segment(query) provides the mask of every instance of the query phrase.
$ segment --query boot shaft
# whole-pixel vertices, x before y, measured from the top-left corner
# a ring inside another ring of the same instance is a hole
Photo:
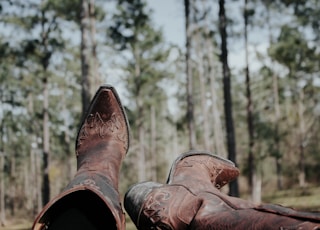
[[[78,170],[74,178],[64,190],[47,204],[35,220],[32,229],[37,230],[48,229],[67,229],[75,223],[78,229],[110,229],[125,230],[125,217],[121,206],[120,197],[118,189],[119,173],[122,161],[128,151],[129,141],[129,128],[126,115],[114,88],[108,85],[99,88],[90,105],[87,113],[80,127],[76,141],[76,146],[77,166]]]
[[[119,178],[119,173],[122,161],[128,151],[129,141],[129,128],[126,115],[116,92],[112,87],[108,86],[109,87],[101,87],[96,94],[92,101],[85,118],[78,133],[76,144],[76,150],[78,174],[82,174],[84,172],[97,173],[106,176],[111,181],[113,188],[118,188]]]
[[[201,205],[201,200],[197,199],[197,196],[193,194],[185,187],[177,185],[164,185],[152,182],[142,182],[131,187],[125,195],[124,204],[126,210],[132,220],[136,224],[137,229],[142,230],[155,229],[180,230],[187,229],[197,211]]]
[[[32,228],[33,230],[60,229],[67,229],[100,230],[106,229],[125,230],[125,215],[122,209],[120,201],[119,194],[115,189],[111,187],[109,181],[98,175],[94,174],[89,177],[86,175],[82,175],[78,176],[67,186],[63,192],[49,202],[42,210],[35,220]]]
[[[219,189],[231,181],[238,177],[239,171],[231,161],[227,160],[216,155],[211,154],[206,152],[201,152],[191,151],[181,155],[173,164],[168,177],[167,184],[175,184],[182,185],[188,188],[195,193],[206,191],[211,191],[214,189]]]

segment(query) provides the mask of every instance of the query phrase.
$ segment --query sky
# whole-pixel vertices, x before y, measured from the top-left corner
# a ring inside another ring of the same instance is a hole
[[[177,45],[183,49],[185,44],[185,32],[184,9],[184,0],[147,0],[148,7],[150,7],[153,11],[152,19],[157,29],[161,28],[163,30],[164,36],[167,42]],[[229,47],[229,54],[228,58],[230,67],[233,74],[240,80],[245,77],[243,74],[239,75],[240,70],[243,70],[245,63],[245,54],[243,46],[243,39],[234,39],[228,43]],[[256,47],[251,46],[249,49],[251,54],[250,61],[251,59],[250,68],[252,71],[259,68],[260,63],[256,61],[254,54],[256,49],[265,54],[267,49],[268,44],[259,41],[264,41],[258,38],[260,46]],[[119,79],[121,78],[111,78],[107,77],[111,84],[117,85],[120,92],[126,92],[125,87],[120,84]],[[233,4],[231,7],[231,9],[227,8],[229,14],[234,16],[234,12],[240,12],[241,9]],[[106,76],[114,76],[115,74],[114,69],[103,69],[107,71]],[[214,10],[218,13],[218,3],[217,6]],[[225,7],[229,7],[230,7],[230,3],[229,5]],[[229,12],[232,10],[235,11],[233,12]]]
[[[165,36],[169,41],[183,47],[185,41],[184,20],[184,15],[183,0],[147,0],[147,2],[154,12],[154,22],[162,28]]]
[[[184,4],[184,0],[147,0],[147,3],[154,12],[153,17],[155,24],[163,29],[164,35],[168,42],[171,42],[180,46],[183,47],[185,43]],[[232,44],[229,43],[229,55],[228,59],[230,68],[236,70],[243,69],[245,64],[245,55],[243,43],[243,39],[239,39],[236,43],[234,40]],[[256,61],[255,54],[256,50],[265,54],[268,46],[267,42],[263,42],[263,39],[259,38],[258,35],[253,35],[256,37],[251,37],[252,40],[259,40],[259,45],[251,46],[249,47],[251,66],[252,70],[257,70],[261,65]],[[240,12],[239,5],[230,10],[232,10]],[[213,9],[216,10],[218,13],[218,9]]]

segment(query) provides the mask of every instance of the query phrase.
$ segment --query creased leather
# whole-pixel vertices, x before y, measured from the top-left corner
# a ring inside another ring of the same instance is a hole
[[[163,187],[155,188],[146,199],[146,201],[143,205],[139,222],[137,225],[138,229],[172,229],[170,230],[186,229],[192,220],[197,211],[201,204],[201,201],[187,189],[182,186],[171,186],[164,189]]]
[[[138,204],[140,208],[140,213],[127,211],[135,223],[138,229],[175,229],[177,230],[188,229],[194,230],[199,229],[215,229],[219,230],[230,229],[238,229],[242,230],[253,229],[318,229],[320,224],[320,213],[314,213],[301,212],[291,209],[276,205],[262,204],[264,205],[256,205],[248,201],[239,198],[231,197],[221,192],[220,188],[234,179],[239,175],[239,171],[232,162],[210,154],[206,152],[190,151],[179,156],[172,165],[166,185],[148,186],[137,185],[136,189],[129,190],[126,195],[125,202],[130,203],[131,207],[136,202],[130,197],[135,197],[135,200],[139,200]],[[135,196],[139,190],[148,190],[140,200]]]
[[[76,141],[77,172],[74,178],[59,195],[50,201],[43,209],[36,219],[32,229],[38,230],[48,228],[50,224],[57,214],[55,210],[56,204],[59,203],[59,207],[63,207],[63,200],[67,197],[73,196],[78,192],[84,191],[89,191],[96,195],[112,214],[115,219],[117,230],[125,230],[125,218],[121,203],[118,189],[119,179],[119,173],[122,161],[128,151],[129,141],[129,128],[125,112],[115,89],[111,85],[106,85],[100,87],[95,96],[92,100],[86,115],[80,127]],[[93,213],[98,210],[92,210]]]

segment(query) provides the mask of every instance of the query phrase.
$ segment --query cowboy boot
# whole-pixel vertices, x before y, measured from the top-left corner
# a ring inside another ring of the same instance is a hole
[[[76,141],[77,172],[74,178],[59,195],[50,201],[42,210],[35,220],[32,229],[36,230],[49,229],[110,229],[116,229],[121,230],[125,229],[125,218],[120,201],[120,197],[118,189],[119,173],[122,161],[128,151],[129,141],[129,128],[125,112],[122,106],[119,98],[115,90],[112,86],[106,85],[100,87],[90,104],[89,108],[78,133]]]
[[[202,201],[198,198],[198,194],[204,190],[208,190],[220,188],[234,179],[239,175],[239,171],[232,162],[215,155],[205,152],[190,151],[179,156],[175,161],[172,166],[167,180],[167,184],[163,185],[158,183],[150,182],[139,183],[132,186],[125,195],[124,204],[126,210],[138,229],[176,229],[174,230],[187,229],[201,205]]]
[[[227,196],[218,189],[238,176],[239,171],[231,162],[219,157],[200,152],[189,152],[180,156],[172,165],[166,185],[150,182],[140,183],[132,186],[126,194],[124,204],[126,210],[138,229],[173,229],[177,230],[188,229],[301,229],[316,229],[320,220],[319,214],[310,214],[298,212],[292,212],[288,209],[278,206],[274,207],[265,205],[259,206],[238,198]],[[286,215],[290,212],[291,216]]]

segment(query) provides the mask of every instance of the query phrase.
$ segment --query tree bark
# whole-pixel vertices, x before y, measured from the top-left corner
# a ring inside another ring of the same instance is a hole
[[[227,136],[228,158],[236,164],[236,149],[235,134],[233,122],[232,111],[232,103],[231,88],[230,71],[228,63],[227,35],[227,29],[226,31],[227,23],[225,11],[225,0],[219,0],[219,28],[221,39],[221,54],[220,58],[222,63],[223,69],[223,77],[224,99],[224,103],[225,117]],[[229,184],[229,195],[234,196],[239,196],[238,186],[238,182],[239,181],[235,180]]]
[[[16,154],[11,154],[10,158],[10,177],[9,175],[10,181],[9,198],[10,203],[9,201],[10,212],[11,216],[15,216],[16,206],[16,201],[15,203],[16,195],[16,158]],[[10,132],[9,136],[13,136],[11,132]]]
[[[151,145],[150,150],[151,148],[151,180],[153,181],[157,181],[157,161],[156,142],[157,133],[156,126],[156,117],[155,106],[153,105],[151,105],[150,117],[151,123],[151,141],[150,139],[151,144],[149,145]]]
[[[145,143],[144,141],[145,139],[144,114],[143,100],[141,97],[141,89],[142,85],[141,80],[141,75],[140,56],[139,47],[135,46],[132,47],[133,51],[135,66],[134,74],[135,82],[135,90],[136,94],[135,96],[136,100],[137,116],[137,127],[138,133],[139,151],[137,155],[138,157],[138,180],[141,181],[145,181],[146,179],[146,171],[145,162],[146,164]]]
[[[306,184],[305,167],[305,152],[304,154],[305,149],[306,129],[306,127],[304,117],[304,106],[303,102],[304,98],[304,93],[303,89],[300,89],[299,93],[298,104],[298,109],[299,129],[299,136],[300,140],[299,141],[299,163],[298,167],[299,171],[299,186],[302,188],[304,188]]]
[[[91,87],[90,82],[90,60],[89,55],[90,55],[88,39],[88,33],[90,25],[89,20],[89,5],[88,0],[82,0],[81,3],[81,16],[80,20],[81,40],[81,45],[80,49],[81,57],[81,81],[82,111],[82,116],[84,117],[90,103],[91,98],[90,87]]]
[[[189,147],[190,149],[194,149],[196,145],[195,127],[194,122],[194,110],[193,91],[193,87],[191,63],[190,56],[191,45],[191,41],[190,20],[190,0],[184,0],[185,12],[185,20],[186,42],[185,46],[186,50],[186,56],[185,54],[186,62],[186,74],[187,96],[187,118],[189,142]]]
[[[206,47],[208,51],[208,59],[210,64],[212,65],[209,72],[210,77],[209,79],[210,81],[212,110],[213,120],[214,146],[215,144],[214,151],[221,156],[226,157],[227,157],[227,152],[225,146],[225,139],[224,134],[221,123],[221,117],[218,105],[218,101],[216,84],[216,80],[214,71],[214,63],[215,63],[213,55],[214,51],[212,42],[208,39],[207,39],[206,43]]]
[[[41,166],[40,159],[41,161],[39,154],[35,153],[35,160],[36,176],[35,175],[36,183],[36,204],[37,202],[36,209],[36,213],[40,213],[40,212],[42,209],[42,199],[41,182]]]
[[[4,134],[4,119],[1,119],[0,128],[0,226],[5,226],[6,224],[6,215],[5,196],[5,182],[4,184],[5,178],[5,162],[4,143],[4,138],[3,140]],[[0,94],[1,106],[2,106],[4,95],[3,91],[2,93],[1,91]]]
[[[100,85],[101,83],[101,81],[99,73],[99,64],[97,54],[96,48],[97,50],[96,31],[96,21],[95,4],[95,0],[90,0],[89,3],[90,26],[91,49],[92,59],[92,66],[91,70],[92,76],[91,92],[94,93]]]
[[[201,48],[205,47],[200,45],[204,43],[198,33],[198,35],[195,36],[197,45],[196,50],[199,62],[197,64],[198,72],[199,84],[200,94],[201,108],[203,119],[202,126],[203,124],[203,134],[204,146],[206,150],[210,150],[211,148],[209,138],[209,128],[210,126],[208,117],[208,113],[206,95],[206,82],[205,77],[209,74],[205,74],[204,67],[204,57],[203,52],[205,51]]]
[[[42,81],[43,85],[43,115],[42,113],[43,119],[43,129],[42,146],[43,156],[42,162],[43,160],[42,169],[42,206],[48,203],[50,199],[50,191],[49,168],[50,145],[49,128],[49,100],[48,79],[48,75],[47,70],[49,63],[50,58],[52,53],[48,50],[48,38],[50,31],[50,26],[46,31],[45,27],[46,19],[45,15],[45,11],[42,11],[42,17],[41,21],[42,27],[41,33],[42,45],[44,49],[43,56],[41,62],[43,70],[43,77]]]
[[[279,97],[279,90],[278,75],[275,73],[273,73],[272,79],[274,103],[274,147],[275,157],[276,169],[277,183],[277,187],[278,191],[283,189],[282,174],[282,155],[280,152],[280,143],[279,124],[281,116]],[[268,30],[269,38],[269,43],[272,44],[273,40],[272,36],[273,34],[270,21],[270,6],[271,2],[267,1],[266,3],[265,1],[266,13],[266,18]],[[273,60],[271,60],[271,64],[273,67]]]
[[[49,170],[49,125],[48,104],[48,92],[47,79],[45,79],[43,83],[44,83],[43,88],[43,98],[44,96],[43,105],[43,166],[43,170],[42,191],[42,204],[43,206],[50,201],[50,191]]]
[[[281,118],[280,109],[279,96],[278,81],[278,77],[274,72],[273,77],[273,85],[274,105],[274,117],[275,115],[274,122],[274,128],[275,132],[274,137],[274,145],[276,165],[277,182],[277,186],[278,190],[282,190],[283,188],[282,175],[282,155],[280,152],[280,145],[279,128],[280,116]]]
[[[141,181],[145,181],[146,179],[146,171],[145,162],[146,164],[145,155],[145,141],[144,143],[145,137],[145,132],[143,124],[141,122],[138,127],[139,148],[138,159],[138,180]],[[142,122],[142,119],[141,120]]]
[[[6,224],[6,215],[5,198],[5,186],[4,182],[5,178],[4,173],[4,164],[5,159],[4,155],[3,148],[1,147],[0,152],[0,174],[1,172],[0,177],[0,226],[5,226]],[[3,145],[2,137],[3,132],[2,127],[2,123],[1,125],[1,145],[2,147]]]
[[[248,139],[248,161],[249,181],[249,185],[251,189],[251,198],[254,203],[261,203],[261,179],[259,174],[258,176],[256,157],[255,159],[254,146],[255,145],[254,138],[254,128],[253,105],[251,91],[251,83],[248,56],[249,58],[248,43],[248,12],[247,5],[248,1],[245,0],[244,15],[244,29],[245,51],[245,65],[246,63],[245,72],[246,86],[247,108],[246,106],[247,113],[247,117]]]

